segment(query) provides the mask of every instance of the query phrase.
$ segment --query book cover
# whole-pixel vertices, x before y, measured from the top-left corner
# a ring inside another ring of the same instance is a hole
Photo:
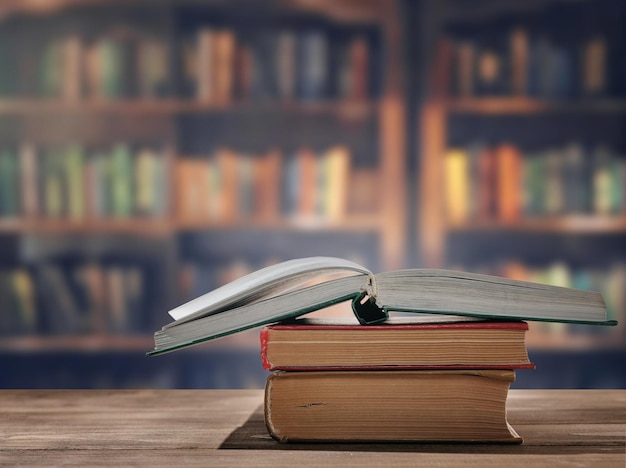
[[[256,218],[262,221],[275,220],[279,217],[281,210],[281,197],[283,165],[283,159],[281,151],[277,149],[272,149],[265,156],[259,157],[255,160],[254,171],[254,195],[255,205],[254,210]]]
[[[83,91],[83,77],[82,73],[83,61],[83,45],[79,36],[71,35],[63,40],[63,73],[61,87],[61,94],[63,98],[68,101],[76,101],[81,98]]]
[[[227,221],[233,220],[237,218],[239,210],[240,183],[239,176],[239,155],[232,150],[225,148],[217,149],[215,156],[215,161],[219,175],[219,179],[220,189],[219,193],[220,207],[220,219]]]
[[[469,164],[468,155],[466,151],[462,149],[450,149],[446,154],[444,163],[445,183],[445,204],[448,221],[452,224],[462,224],[468,219],[469,213]]]
[[[204,102],[210,102],[216,99],[216,85],[215,85],[217,61],[215,57],[216,51],[216,32],[208,28],[201,28],[197,34],[197,85],[196,89],[197,93],[197,100]]]
[[[277,79],[277,90],[279,98],[287,101],[292,100],[296,97],[296,83],[297,69],[296,64],[297,40],[297,36],[295,32],[291,30],[284,30],[279,33],[276,42],[276,70],[275,75]]]
[[[387,321],[390,311],[510,320],[526,320],[567,323],[583,323],[601,325],[616,325],[616,321],[607,319],[605,303],[599,293],[545,285],[487,275],[450,270],[416,269],[392,271],[375,274],[357,263],[344,259],[329,257],[310,257],[282,262],[245,275],[169,311],[174,321],[155,332],[155,346],[152,355],[168,352],[259,326],[290,319],[346,301],[350,300],[354,314],[363,326]]]
[[[511,69],[512,91],[514,95],[524,96],[528,94],[529,55],[529,42],[528,31],[523,28],[519,27],[512,30],[511,35]]]
[[[85,204],[85,192],[83,172],[84,172],[84,156],[83,149],[77,145],[71,145],[66,150],[63,157],[64,169],[66,182],[65,186],[67,191],[66,198],[68,204],[67,209],[67,213],[70,219],[77,220],[84,219],[86,213]]]
[[[337,146],[330,149],[322,156],[319,171],[319,176],[322,180],[319,185],[321,189],[319,195],[320,208],[319,212],[326,219],[333,221],[338,221],[344,218],[347,212],[347,207],[349,188],[350,162],[350,151],[345,147],[341,146]]]
[[[20,145],[19,151],[20,169],[21,197],[22,201],[21,211],[26,218],[33,218],[40,214],[39,189],[39,179],[38,170],[40,166],[37,155],[37,151],[33,143],[25,142]],[[2,177],[0,174],[0,181]]]
[[[300,34],[298,42],[298,94],[301,99],[305,101],[314,101],[322,99],[327,96],[328,89],[329,69],[329,48],[328,39],[324,31],[320,29],[309,29]]]
[[[459,320],[452,317],[427,317],[420,319],[396,317],[382,324],[363,327],[354,320],[325,319],[300,319],[265,327],[260,334],[262,363],[266,370],[357,369],[469,369],[513,369],[534,368],[528,358],[525,343],[525,336],[528,326],[525,322]]]
[[[214,75],[214,89],[213,96],[216,102],[220,104],[227,104],[231,102],[233,93],[234,83],[234,74],[236,43],[236,37],[232,30],[224,29],[216,32],[214,43],[213,65]]]
[[[15,217],[19,215],[20,211],[19,179],[19,166],[17,156],[12,150],[5,149],[0,151],[0,217]]]
[[[156,156],[151,150],[144,148],[139,151],[135,157],[133,174],[135,179],[134,186],[136,187],[134,205],[136,214],[143,216],[151,215],[155,212],[156,196],[155,192],[161,188],[159,186],[155,186]]]
[[[298,190],[295,216],[298,219],[306,220],[315,218],[318,213],[319,185],[319,175],[320,166],[318,158],[312,149],[308,148],[302,148],[297,153],[297,166],[298,170],[296,182],[297,192]]]
[[[504,221],[515,221],[521,216],[523,188],[522,183],[522,159],[519,150],[510,144],[503,144],[496,149],[497,179],[497,197],[498,218]]]
[[[526,154],[523,162],[524,170],[524,214],[528,216],[538,216],[546,213],[545,202],[547,196],[547,192],[546,159],[543,152]]]
[[[111,169],[111,178],[112,184],[111,188],[112,202],[112,213],[115,217],[122,218],[127,218],[132,214],[133,206],[133,183],[132,179],[133,169],[133,162],[130,148],[126,145],[122,144],[118,144],[113,149],[110,157]]]
[[[142,37],[137,44],[137,82],[138,94],[140,97],[150,99],[164,96],[166,94],[168,77],[168,51],[166,45],[159,39],[152,37]]]
[[[281,442],[307,441],[342,442],[348,441],[377,442],[387,441],[400,442],[488,442],[519,443],[523,440],[508,423],[506,417],[506,401],[510,383],[514,381],[514,371],[469,370],[465,371],[410,371],[327,371],[281,372],[273,373],[267,380],[265,391],[265,422],[271,436]]]
[[[497,155],[493,148],[485,147],[478,156],[478,177],[477,181],[478,201],[477,205],[478,217],[482,220],[492,219],[496,215],[497,193],[497,173],[496,169]]]

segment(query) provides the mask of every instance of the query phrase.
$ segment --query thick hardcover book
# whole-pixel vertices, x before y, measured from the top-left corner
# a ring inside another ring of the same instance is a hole
[[[482,318],[513,319],[615,325],[616,321],[607,321],[606,306],[599,293],[545,285],[485,275],[445,270],[419,269],[392,271],[376,274],[352,261],[330,257],[313,257],[283,262],[251,273],[176,308],[168,313],[176,320],[155,333],[155,349],[148,354],[157,354],[174,350],[244,330],[292,318],[348,300],[352,300],[352,308],[361,325],[386,321],[389,311],[396,311],[478,317]]]
[[[506,401],[510,383],[514,381],[514,370],[409,371],[327,371],[274,373],[267,380],[265,391],[265,422],[271,436],[278,441],[355,442],[465,442],[488,443],[518,443],[523,440],[508,423],[506,416]]]
[[[421,318],[397,317],[377,325],[365,326],[336,319],[302,319],[266,327],[261,332],[261,354],[264,368],[268,370],[345,369],[508,369],[531,368],[535,367],[529,362],[524,336],[529,327],[525,322],[513,321],[485,321],[450,317],[447,322],[443,316],[435,317],[425,316]]]

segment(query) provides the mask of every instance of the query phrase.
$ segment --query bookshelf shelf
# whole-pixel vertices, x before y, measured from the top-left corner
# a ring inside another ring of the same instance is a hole
[[[568,216],[544,218],[530,218],[512,222],[500,221],[478,221],[465,224],[448,224],[447,230],[454,233],[473,232],[497,232],[510,231],[536,233],[586,234],[626,234],[626,216],[582,216]]]
[[[381,0],[364,0],[342,4],[333,1],[323,0],[314,2],[299,0],[278,0],[280,1],[262,2],[280,6],[284,9],[304,14],[321,15],[346,24],[377,24],[381,19]],[[114,6],[131,7],[156,7],[171,6],[171,0],[50,0],[46,1],[34,0],[4,0],[0,6],[0,19],[16,15],[49,15],[61,12],[65,9],[87,7],[110,7]],[[234,2],[227,0],[210,1],[213,7],[231,10],[242,4],[247,7],[256,2],[244,1]],[[205,0],[176,0],[176,5],[180,7],[190,7],[207,5]]]
[[[46,114],[124,114],[128,115],[145,114],[172,116],[180,114],[207,113],[265,113],[269,112],[289,113],[307,115],[334,114],[344,118],[357,119],[366,118],[374,115],[377,109],[377,103],[373,101],[336,101],[328,100],[324,101],[306,102],[269,101],[265,102],[246,101],[230,103],[215,103],[181,99],[152,99],[84,100],[72,101],[28,99],[1,99],[0,104],[0,115],[9,115],[24,116]]]
[[[168,235],[173,233],[172,224],[164,219],[121,219],[85,220],[78,221],[62,219],[47,220],[43,219],[31,220],[8,219],[0,221],[0,233],[30,233],[53,234],[129,234],[155,236]]]
[[[0,339],[0,352],[8,351],[21,353],[42,352],[72,352],[76,351],[87,352],[145,352],[153,347],[154,343],[152,336],[128,336],[95,334],[96,335],[63,336],[25,336]]]
[[[375,216],[363,216],[361,217],[352,217],[338,221],[317,218],[305,219],[259,220],[258,221],[242,220],[203,222],[205,221],[189,221],[185,220],[177,221],[176,226],[178,230],[184,231],[207,230],[224,230],[255,229],[278,231],[305,231],[309,232],[314,231],[333,232],[356,231],[377,231],[380,227],[380,219]]]
[[[117,234],[122,233],[140,235],[170,235],[180,231],[211,230],[228,230],[257,229],[279,231],[304,231],[333,232],[356,231],[377,231],[380,227],[380,219],[375,216],[360,216],[337,221],[323,219],[293,220],[288,219],[276,220],[261,220],[257,221],[244,219],[228,221],[181,221],[171,222],[167,220],[134,219],[73,221],[69,220],[44,220],[26,221],[18,219],[0,219],[0,233],[9,234],[13,233],[76,234]]]
[[[454,114],[498,115],[505,114],[526,114],[531,115],[549,113],[626,113],[626,100],[620,99],[605,99],[558,101],[554,101],[521,97],[484,97],[447,100],[443,105],[447,112]]]

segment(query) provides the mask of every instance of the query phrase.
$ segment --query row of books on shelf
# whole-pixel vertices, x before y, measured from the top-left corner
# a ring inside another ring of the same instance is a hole
[[[320,153],[304,147],[285,157],[281,150],[272,150],[258,156],[227,149],[219,149],[209,156],[180,158],[176,165],[176,213],[182,222],[223,221],[239,219],[271,220],[286,219],[301,222],[340,221],[350,214],[375,213],[376,207],[371,182],[375,174],[369,170],[352,170],[351,155],[349,149],[343,146],[336,146]]]
[[[5,71],[0,78],[0,97],[37,96],[75,101],[79,99],[156,98],[171,96],[184,96],[208,103],[227,104],[233,99],[268,98],[286,100],[314,100],[340,98],[364,100],[372,95],[372,42],[364,33],[338,39],[330,36],[323,28],[262,30],[248,33],[245,37],[234,29],[204,27],[182,39],[180,45],[174,46],[161,36],[121,26],[88,42],[77,34],[53,38],[47,42],[38,44],[32,41],[13,49],[9,40],[0,47],[0,68]],[[176,47],[174,58],[170,57],[171,47]]]
[[[582,290],[596,291],[601,293],[606,305],[608,319],[616,319],[620,324],[616,327],[588,327],[575,324],[547,323],[533,323],[532,332],[536,329],[553,334],[571,334],[604,335],[609,334],[614,337],[620,337],[620,344],[624,344],[626,337],[625,331],[626,315],[626,263],[622,261],[616,261],[610,265],[594,267],[585,266],[575,267],[564,261],[558,261],[545,265],[530,265],[518,260],[511,260],[499,264],[480,267],[476,270],[481,273],[500,276],[513,279]]]
[[[264,221],[287,219],[298,221],[341,221],[348,213],[371,214],[376,213],[376,199],[373,190],[376,174],[374,169],[352,170],[350,150],[343,146],[336,146],[320,153],[304,147],[286,158],[281,150],[271,150],[264,154],[256,155],[223,148],[205,157],[181,157],[171,163],[166,151],[146,146],[134,146],[119,143],[109,148],[86,148],[77,144],[61,148],[40,149],[31,144],[0,150],[0,218],[59,219],[78,221],[92,219],[165,218],[173,195],[176,218],[183,223],[215,222],[245,219]],[[173,176],[176,192],[171,195],[169,187]]]
[[[168,195],[168,161],[164,151],[148,147],[132,147],[123,143],[112,147],[87,149],[77,144],[59,148],[39,149],[30,144],[24,144],[19,147],[0,150],[0,218],[33,217],[79,220],[90,218],[160,217],[166,215]]]
[[[55,335],[69,335],[105,333],[132,334],[145,333],[152,326],[149,310],[153,295],[150,270],[148,264],[126,262],[85,262],[66,266],[56,262],[46,262],[29,267],[3,268],[0,272],[0,307],[3,312],[0,316],[0,334],[7,336],[16,336],[28,334]]]
[[[451,95],[461,97],[514,95],[548,99],[562,99],[622,95],[624,89],[619,77],[623,72],[623,64],[613,59],[615,54],[612,48],[618,48],[617,43],[611,43],[603,33],[573,38],[554,38],[548,33],[535,32],[523,27],[516,27],[492,38],[479,33],[474,37],[445,38],[440,41],[437,61],[434,66],[432,79],[435,92],[443,96]]]
[[[244,99],[302,100],[307,101],[333,98],[363,100],[373,95],[372,59],[373,45],[364,34],[343,38],[333,38],[323,28],[261,30],[243,35],[234,30],[203,27],[182,42],[183,93],[202,101],[226,103],[234,96]]]
[[[570,214],[585,214],[622,216],[626,208],[626,160],[622,155],[603,145],[588,149],[578,143],[538,151],[524,152],[512,144],[506,143],[495,146],[475,144],[462,148],[450,148],[445,155],[445,207],[450,223],[462,224],[472,219],[499,219],[505,221],[514,221],[522,217],[551,216]]]

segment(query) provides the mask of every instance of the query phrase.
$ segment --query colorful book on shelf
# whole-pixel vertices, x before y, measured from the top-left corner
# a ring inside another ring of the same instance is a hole
[[[84,162],[84,154],[82,148],[77,145],[71,145],[65,152],[63,158],[66,186],[67,213],[69,217],[74,220],[84,219],[86,211],[85,205]]]
[[[0,217],[15,217],[19,215],[21,211],[20,206],[21,202],[19,180],[19,166],[18,155],[13,151],[8,149],[0,150]]]
[[[255,217],[261,221],[276,220],[279,218],[281,208],[280,204],[281,200],[281,183],[283,167],[283,157],[280,150],[273,149],[263,156],[256,159],[254,167],[254,198],[255,202],[254,213]]]
[[[38,331],[39,321],[36,309],[36,296],[34,284],[32,276],[30,272],[24,268],[19,268],[15,269],[5,269],[0,272],[0,307],[3,312],[0,316],[0,335],[9,336],[23,334],[34,333]]]
[[[305,101],[314,101],[319,100],[327,96],[329,81],[329,43],[326,34],[321,29],[310,29],[301,33],[299,37],[297,54],[298,62],[297,66],[298,74],[297,85],[299,90],[298,94],[301,99]]]
[[[244,330],[292,318],[351,299],[353,311],[361,324],[370,324],[385,321],[391,311],[465,316],[494,319],[547,321],[615,325],[615,321],[607,321],[605,304],[600,293],[555,287],[485,275],[456,271],[419,269],[392,271],[376,274],[352,261],[330,257],[312,257],[283,262],[251,273],[169,311],[174,321],[155,333],[155,349],[149,354],[160,354]],[[305,286],[315,279],[317,284]]]
[[[445,154],[444,168],[445,180],[444,184],[445,188],[445,206],[448,220],[454,224],[461,224],[467,221],[470,214],[469,209],[469,186],[470,182],[469,159],[467,151],[459,149],[451,149]]]
[[[133,209],[133,180],[132,182],[133,166],[132,155],[130,149],[127,145],[119,144],[113,148],[110,156],[111,170],[111,178],[112,184],[111,188],[112,200],[112,213],[114,217],[123,218],[129,217],[132,213]]]
[[[337,221],[342,220],[345,216],[347,211],[348,191],[348,187],[351,163],[349,150],[343,146],[337,146],[328,150],[321,158],[318,179],[319,194],[318,201],[319,207],[318,212],[326,219]]]
[[[215,52],[214,57],[215,63],[214,68],[215,72],[214,83],[214,97],[216,101],[221,104],[229,104],[232,98],[234,86],[234,73],[236,46],[236,38],[232,31],[226,29],[217,31],[215,41]]]
[[[137,91],[139,96],[143,98],[154,98],[163,96],[167,94],[168,78],[168,49],[164,42],[155,37],[143,37],[138,40],[137,49]]]
[[[20,165],[20,176],[22,203],[21,209],[24,216],[28,218],[32,218],[36,216],[40,213],[38,174],[39,166],[36,149],[33,144],[28,141],[20,145],[19,153]]]
[[[276,69],[275,74],[277,81],[277,91],[279,99],[292,100],[296,97],[296,59],[297,37],[296,32],[291,30],[285,30],[278,33],[276,41]]]
[[[308,441],[325,442],[380,442],[384,441],[403,442],[478,442],[519,443],[523,440],[508,423],[506,416],[506,402],[510,383],[514,381],[514,370],[453,370],[428,371],[406,370],[402,371],[310,371],[273,373],[267,380],[265,391],[265,418],[267,429],[273,438],[282,442]]]
[[[529,361],[525,343],[525,336],[528,326],[524,321],[489,321],[464,318],[426,315],[422,317],[396,317],[377,325],[362,326],[355,320],[304,318],[267,326],[261,332],[261,355],[264,368],[268,370],[305,370],[332,369],[343,370],[356,369],[360,370],[439,369],[521,369],[534,367]]]
[[[605,95],[608,89],[608,72],[607,68],[608,58],[608,46],[605,37],[593,37],[583,44],[581,56],[581,88],[583,96],[600,96]]]
[[[370,91],[370,79],[369,72],[371,59],[370,54],[370,48],[367,38],[362,35],[358,35],[342,43],[336,47],[335,60],[334,70],[330,70],[333,75],[333,89],[331,94],[337,98],[355,101],[362,101],[368,98]]]
[[[528,91],[529,48],[529,39],[528,31],[523,28],[515,28],[511,33],[510,43],[511,49],[511,58],[510,62],[511,68],[511,82],[512,92],[514,95],[523,96],[527,95]]]
[[[496,151],[497,191],[497,209],[499,218],[504,221],[514,221],[520,218],[522,210],[523,199],[522,172],[522,157],[518,149],[511,145],[505,144],[499,146]]]

